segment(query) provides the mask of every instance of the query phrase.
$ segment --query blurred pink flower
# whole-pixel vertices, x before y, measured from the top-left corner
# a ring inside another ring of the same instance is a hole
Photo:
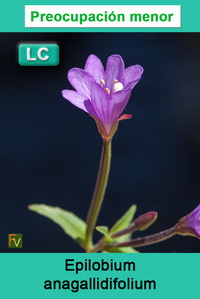
[[[198,238],[200,238],[200,204],[199,204],[196,209],[194,209],[191,213],[184,217],[180,219],[176,227],[176,232],[182,235],[189,235],[194,236]]]

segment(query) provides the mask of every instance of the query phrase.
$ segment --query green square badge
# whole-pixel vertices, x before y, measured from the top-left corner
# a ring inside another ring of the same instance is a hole
[[[8,248],[22,248],[23,242],[23,235],[21,234],[8,234]]]
[[[18,48],[18,63],[22,66],[57,66],[59,63],[59,46],[56,44],[20,44]]]

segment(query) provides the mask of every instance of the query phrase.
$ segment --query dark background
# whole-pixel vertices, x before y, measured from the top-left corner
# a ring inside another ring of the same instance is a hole
[[[200,70],[199,48],[200,44],[200,34],[146,33],[110,33],[18,34],[0,34],[1,95],[0,100],[0,191],[1,206],[0,211],[0,252],[82,252],[78,245],[65,234],[61,228],[46,218],[28,210],[27,206],[31,203],[43,203],[64,208],[85,219],[95,183],[102,143],[94,122],[88,115],[65,100],[61,95],[61,90],[71,87],[67,80],[67,71],[74,66],[83,68],[86,59],[92,53],[97,55],[105,65],[108,56],[112,54],[121,54],[127,66],[137,64],[143,66],[145,71],[142,79],[135,88],[125,112],[135,115],[132,119],[120,123],[119,129],[113,140],[113,154],[111,172],[106,196],[99,219],[98,224],[111,226],[133,203],[138,205],[137,216],[151,210],[158,211],[159,217],[156,223],[147,231],[141,235],[158,232],[174,225],[178,219],[193,210],[200,202]],[[22,67],[17,64],[17,45],[23,42],[56,42],[60,47],[60,65],[56,67]],[[165,242],[141,248],[141,252],[200,252],[200,241],[191,237],[176,236]],[[7,249],[7,233],[23,233],[24,241],[23,249]]]

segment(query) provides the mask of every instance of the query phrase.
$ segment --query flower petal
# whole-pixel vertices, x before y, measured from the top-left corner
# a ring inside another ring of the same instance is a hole
[[[101,79],[104,79],[105,81],[105,75],[104,68],[102,64],[100,59],[96,56],[92,54],[92,55],[89,56],[86,62],[84,70],[86,71],[93,76],[96,81],[96,82],[100,84]]]
[[[111,98],[109,101],[109,118],[111,122],[113,122],[117,120],[123,111],[129,100],[131,93],[131,89],[124,89],[118,92],[114,93],[113,93]]]
[[[108,118],[109,106],[109,99],[110,95],[107,94],[104,88],[102,88],[99,84],[95,83],[92,84],[91,97],[91,102],[94,109],[96,113],[98,119],[102,121],[102,122],[106,122]]]
[[[62,93],[63,97],[72,103],[72,104],[88,113],[88,111],[85,106],[84,102],[87,101],[87,98],[84,96],[75,91],[69,90],[63,90]]]
[[[116,79],[124,85],[124,79],[123,75],[124,69],[124,62],[120,55],[113,55],[108,58],[106,66],[106,87],[109,88],[112,93],[114,85],[114,80],[116,80]]]
[[[127,86],[132,89],[139,81],[140,80],[144,70],[143,69],[140,65],[134,65],[129,67],[124,70],[124,80],[125,86]]]
[[[81,94],[89,99],[90,99],[91,84],[96,81],[95,80],[88,72],[78,68],[74,68],[68,71],[68,79],[73,87],[74,87],[79,94]]]

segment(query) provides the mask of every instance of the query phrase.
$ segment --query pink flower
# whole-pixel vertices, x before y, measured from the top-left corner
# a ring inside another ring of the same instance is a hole
[[[180,219],[176,227],[176,232],[182,235],[189,235],[194,236],[198,238],[200,238],[200,204],[199,204],[196,209],[194,209],[191,213],[184,217]]]
[[[105,71],[99,58],[94,55],[90,55],[86,62],[84,70],[79,68],[72,68],[68,73],[68,79],[75,90],[63,90],[62,93],[63,97],[79,108],[90,114],[96,121],[98,127],[101,132],[104,131],[104,135],[110,136],[114,123],[119,121],[119,120],[131,118],[131,115],[124,115],[120,116],[128,102],[131,94],[131,91],[140,80],[143,72],[143,67],[136,65],[125,68],[123,59],[118,55],[113,55],[108,58]]]

